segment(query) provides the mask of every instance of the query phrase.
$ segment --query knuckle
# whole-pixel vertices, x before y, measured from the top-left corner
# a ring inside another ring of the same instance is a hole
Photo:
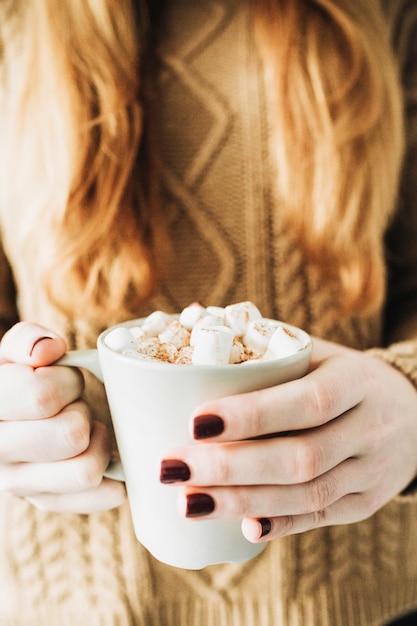
[[[333,417],[337,402],[335,386],[330,384],[326,381],[322,380],[318,381],[311,382],[307,391],[308,396],[307,405],[312,416],[316,423],[322,423]]]
[[[86,407],[81,403],[77,403],[66,410],[62,422],[62,431],[65,445],[68,449],[70,457],[79,455],[86,451],[90,443],[91,435],[91,430]]]
[[[323,459],[321,450],[317,445],[313,445],[308,439],[302,439],[300,438],[296,444],[295,463],[295,476],[298,482],[302,483],[309,482],[321,474],[321,469],[323,465]]]
[[[223,446],[218,446],[211,444],[210,448],[212,455],[212,461],[211,465],[214,479],[214,483],[220,485],[225,485],[229,484],[230,479],[231,475],[230,464],[229,462],[230,460]]]
[[[93,455],[85,455],[84,457],[78,460],[76,475],[77,487],[82,491],[89,491],[98,488],[103,479],[103,472],[102,465],[97,457]]]
[[[55,415],[70,401],[72,401],[79,397],[83,391],[84,385],[84,379],[80,371],[73,368],[67,368],[66,377],[67,383],[63,385],[63,380],[54,373],[49,366],[35,369],[34,386],[36,402],[40,415],[45,418]],[[70,386],[68,380],[72,381]]]
[[[311,512],[320,513],[333,502],[334,490],[329,480],[321,478],[311,481],[307,486],[307,492],[306,496],[307,506],[307,512]]]
[[[234,498],[228,498],[229,512],[229,516],[233,518],[237,516],[236,515],[242,518],[247,518],[253,516],[253,505],[252,500],[249,489],[241,488],[234,490],[233,494]]]
[[[114,448],[114,442],[112,438],[111,433],[109,429],[105,424],[98,420],[94,420],[92,427],[92,432],[96,442],[99,447],[101,454],[108,459],[109,461]]]
[[[292,534],[295,528],[295,517],[292,515],[288,515],[280,517],[274,519],[274,530],[278,536],[282,536]]]
[[[327,523],[327,514],[326,509],[322,509],[314,512],[313,517],[313,527],[317,528],[320,527],[325,526]]]
[[[266,413],[264,405],[264,395],[259,391],[253,391],[253,392],[245,394],[245,409],[246,413],[245,420],[239,420],[239,423],[242,427],[242,431],[244,428],[244,433],[248,431],[255,434],[264,433],[265,429],[265,417]]]
[[[46,418],[54,416],[62,407],[62,401],[60,392],[58,386],[53,384],[52,380],[48,376],[38,373],[34,381],[33,392],[35,396],[35,403],[39,413],[42,418]]]

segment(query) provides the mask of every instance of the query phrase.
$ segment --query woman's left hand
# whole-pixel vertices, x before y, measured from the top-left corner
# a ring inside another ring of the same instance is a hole
[[[194,438],[201,444],[168,451],[161,465],[161,482],[185,485],[179,505],[183,514],[195,519],[243,519],[242,530],[247,539],[255,543],[323,526],[356,522],[370,516],[405,488],[417,474],[417,391],[401,372],[370,355],[315,338],[311,369],[303,378],[268,389],[229,397],[200,405],[192,417]]]

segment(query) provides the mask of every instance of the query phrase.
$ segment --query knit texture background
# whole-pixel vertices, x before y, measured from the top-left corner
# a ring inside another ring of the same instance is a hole
[[[246,564],[213,566],[194,573],[159,564],[134,538],[127,504],[112,512],[87,516],[44,513],[21,499],[3,496],[0,500],[0,625],[7,626],[77,626],[82,622],[94,626],[378,626],[400,612],[417,606],[417,502],[412,494],[395,500],[367,521],[354,525],[321,529],[271,543],[260,556]],[[265,315],[286,321],[321,336],[363,349],[379,345],[381,328],[380,317],[357,319],[338,315],[339,290],[336,284],[323,291],[314,270],[305,264],[289,233],[284,230],[275,193],[268,141],[272,115],[264,86],[246,2],[235,0],[169,0],[160,40],[161,72],[159,84],[162,120],[164,207],[172,243],[172,255],[161,260],[163,271],[160,291],[148,307],[176,311],[193,301],[219,305],[251,299]],[[16,278],[22,316],[45,324],[66,335],[72,347],[93,346],[99,329],[80,320],[72,327],[44,300],[31,268],[20,263]],[[417,19],[416,2],[386,2],[396,46],[405,59]],[[417,351],[411,342],[389,351],[382,350],[376,354],[400,368],[417,384]],[[88,392],[101,419],[106,413],[101,386],[89,380]],[[18,265],[12,242],[6,242],[9,258]],[[1,270],[0,279],[6,281],[6,271]]]

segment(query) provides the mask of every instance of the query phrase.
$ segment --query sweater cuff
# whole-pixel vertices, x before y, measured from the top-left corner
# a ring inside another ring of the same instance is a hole
[[[366,351],[371,355],[384,361],[402,372],[412,383],[417,388],[417,340],[396,343],[386,348],[374,348]]]
[[[367,353],[382,360],[398,370],[406,376],[417,390],[417,340],[413,341],[406,341],[393,344],[386,348],[376,348],[368,350]],[[412,501],[417,501],[417,476],[405,490],[398,495],[395,499],[404,503]]]

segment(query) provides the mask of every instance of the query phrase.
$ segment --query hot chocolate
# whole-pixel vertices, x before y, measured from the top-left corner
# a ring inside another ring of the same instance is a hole
[[[264,318],[254,303],[248,301],[233,304],[223,307],[211,306],[205,307],[198,303],[193,303],[183,309],[179,315],[171,315],[161,311],[155,311],[142,321],[140,325],[116,328],[106,335],[105,341],[106,345],[116,351],[136,359],[154,360],[177,364],[210,365],[245,364],[254,361],[280,359],[296,352],[303,348],[303,342],[292,329],[280,322]]]

